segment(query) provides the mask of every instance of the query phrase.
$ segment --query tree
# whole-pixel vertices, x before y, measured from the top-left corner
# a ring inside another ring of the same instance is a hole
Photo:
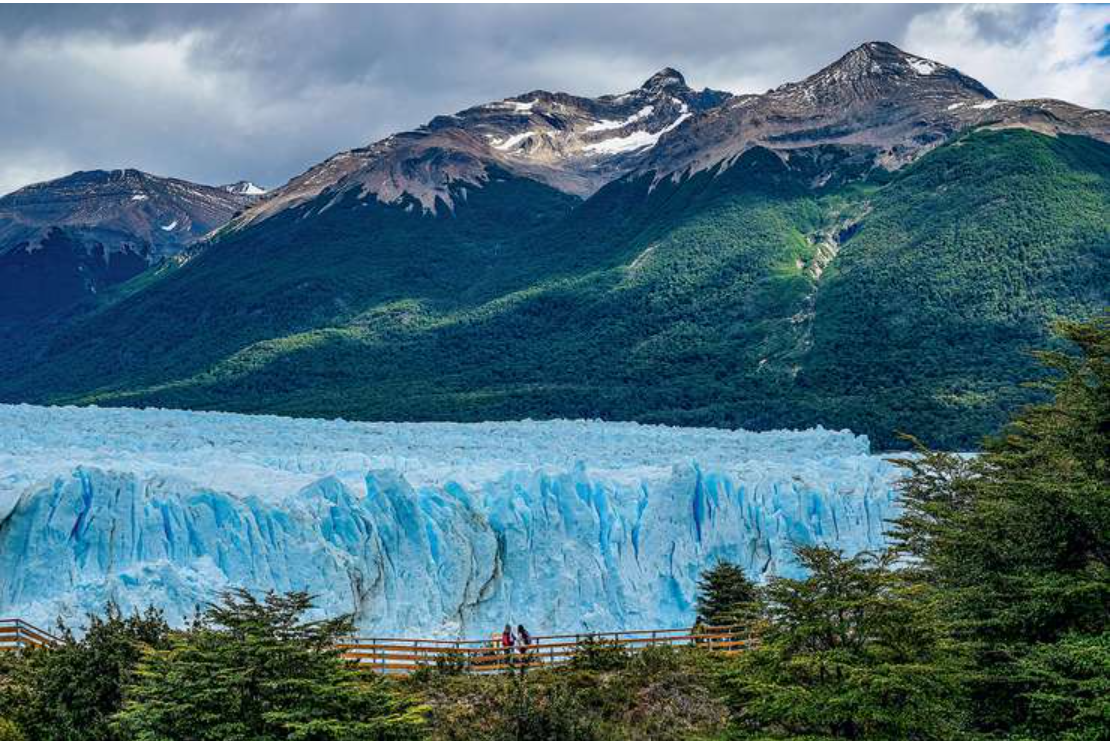
[[[0,717],[0,741],[24,741],[25,737],[16,723],[4,717]]]
[[[168,649],[150,651],[143,660],[124,709],[118,716],[118,726],[127,737],[142,741],[263,741],[282,739],[297,741],[327,741],[410,738],[420,735],[422,725],[421,709],[392,690],[386,679],[346,667],[335,644],[352,630],[350,617],[306,622],[302,616],[313,604],[307,593],[269,594],[261,601],[242,589],[225,594],[219,604],[210,607],[190,630],[174,637]]]
[[[144,613],[126,616],[113,604],[108,604],[104,616],[89,615],[89,626],[79,639],[62,623],[59,627],[63,638],[61,645],[50,649],[29,651],[5,664],[0,673],[0,705],[13,709],[12,720],[21,728],[28,741],[69,741],[73,739],[92,741],[114,741],[128,737],[119,735],[111,723],[112,716],[121,708],[124,687],[131,678],[145,649],[168,646],[169,628],[160,611],[149,609]]]
[[[968,685],[980,731],[1019,733],[1028,738],[1108,738],[1109,522],[1109,330],[1107,317],[1090,322],[1060,324],[1058,334],[1073,344],[1074,352],[1055,351],[1038,353],[1052,376],[1038,384],[1052,395],[1051,401],[1024,409],[975,459],[926,451],[918,460],[902,461],[909,473],[901,488],[904,514],[896,524],[897,542],[919,581],[939,592],[955,635],[968,647],[976,664]]]
[[[728,561],[719,561],[712,567],[701,574],[697,587],[697,615],[705,623],[712,625],[727,625],[752,619],[758,610],[760,603],[760,591],[739,566]]]
[[[804,579],[774,578],[766,590],[769,622],[757,647],[745,652],[725,670],[724,677],[734,718],[743,736],[767,738],[848,739],[945,739],[959,737],[965,716],[960,690],[960,655],[954,651],[927,588],[909,582],[901,569],[893,568],[895,556],[862,554],[848,559],[831,548],[800,547],[797,556],[810,575]]]

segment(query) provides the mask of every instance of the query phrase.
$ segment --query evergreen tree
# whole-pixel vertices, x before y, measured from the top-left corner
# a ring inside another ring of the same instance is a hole
[[[28,741],[113,741],[125,739],[111,724],[112,717],[122,706],[123,691],[146,649],[168,646],[169,629],[160,611],[152,609],[125,617],[114,604],[109,604],[104,616],[90,615],[88,629],[79,639],[63,624],[58,625],[63,639],[61,645],[47,650],[28,651],[5,662],[0,669],[0,704],[22,730]]]
[[[171,648],[150,652],[141,665],[136,683],[131,687],[124,711],[118,717],[118,726],[127,737],[139,741],[261,741],[284,739],[300,741],[328,741],[407,738],[419,736],[422,728],[421,709],[392,691],[386,679],[345,666],[336,646],[342,636],[351,634],[350,618],[304,621],[303,616],[313,603],[306,593],[270,594],[260,601],[242,589],[225,594],[219,604],[209,608],[191,630],[175,637]]]
[[[697,614],[701,621],[710,625],[727,625],[752,619],[759,610],[760,600],[760,591],[740,567],[727,561],[719,561],[712,567],[701,574],[697,587]]]
[[[965,720],[960,691],[960,658],[948,640],[928,589],[908,581],[891,554],[877,557],[865,553],[849,559],[828,548],[806,547],[797,550],[798,559],[811,575],[804,579],[774,578],[766,590],[769,619],[757,647],[745,652],[725,670],[725,686],[742,737],[809,739],[946,739],[959,737]]]
[[[916,460],[902,462],[910,471],[903,488],[904,515],[897,521],[896,536],[918,579],[940,592],[954,631],[970,649],[977,665],[969,684],[978,725],[982,731],[1019,733],[1024,738],[1108,739],[1109,523],[1109,332],[1107,318],[1083,324],[1062,324],[1058,330],[1077,350],[1039,354],[1054,376],[1040,385],[1053,395],[1052,401],[1026,409],[974,459],[929,452]]]

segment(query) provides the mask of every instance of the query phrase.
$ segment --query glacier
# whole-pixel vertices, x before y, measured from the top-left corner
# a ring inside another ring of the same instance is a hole
[[[829,544],[849,553],[884,548],[887,522],[898,512],[895,465],[870,453],[867,439],[846,431],[810,430],[759,433],[592,421],[532,421],[476,423],[366,423],[172,410],[0,405],[0,617],[18,617],[48,628],[60,617],[79,626],[88,611],[100,611],[110,599],[128,611],[154,604],[179,624],[227,588],[304,590],[316,595],[318,614],[353,613],[360,633],[385,636],[483,637],[507,622],[526,624],[535,634],[675,627],[691,624],[698,574],[721,558],[736,561],[756,579],[801,573],[791,554],[794,544]]]

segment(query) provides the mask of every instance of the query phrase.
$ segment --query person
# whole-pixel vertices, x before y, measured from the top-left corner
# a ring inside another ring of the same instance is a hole
[[[697,616],[694,624],[691,630],[695,645],[701,645],[707,643],[707,627],[701,616]]]
[[[514,634],[510,625],[506,624],[501,636],[501,645],[508,659],[512,657],[512,652],[515,642]]]
[[[526,654],[532,642],[531,634],[525,629],[523,625],[519,624],[517,627],[517,638],[518,650],[522,655]]]

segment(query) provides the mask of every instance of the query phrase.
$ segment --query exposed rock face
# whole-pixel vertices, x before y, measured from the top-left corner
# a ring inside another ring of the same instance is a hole
[[[871,42],[856,48],[816,74],[759,95],[735,95],[711,90],[693,91],[679,72],[665,67],[635,91],[592,99],[539,90],[435,118],[419,130],[394,135],[367,147],[341,153],[296,177],[234,223],[236,228],[329,193],[342,198],[354,190],[361,196],[435,211],[453,208],[449,182],[481,185],[492,165],[585,198],[610,181],[632,172],[656,172],[657,178],[712,167],[757,145],[785,153],[827,144],[848,148],[872,164],[895,170],[958,132],[973,127],[1023,127],[1050,134],[1062,132],[1108,140],[1108,114],[1053,100],[1006,101],[997,99],[984,85],[945,65],[907,53],[886,42]]]
[[[691,90],[677,71],[667,68],[649,78],[640,88],[623,94],[589,98],[539,90],[474,107],[449,116],[438,116],[416,131],[393,135],[367,147],[340,153],[290,181],[237,222],[238,227],[313,199],[326,191],[341,197],[353,190],[386,202],[401,202],[408,196],[429,212],[454,206],[447,184],[454,181],[477,185],[483,182],[491,165],[583,197],[634,168],[661,137],[673,132],[698,113],[711,109],[732,98],[727,92]]]
[[[863,149],[878,164],[893,170],[911,161],[959,131],[981,126],[1030,128],[1048,134],[1078,134],[1109,141],[1109,112],[1092,110],[1055,100],[1001,101],[982,84],[945,65],[904,52],[889,43],[871,42],[856,48],[826,68],[801,81],[784,85],[759,96],[736,97],[723,105],[694,118],[680,133],[664,138],[641,166],[642,171],[655,171],[660,175],[703,169],[731,159],[755,145],[785,152],[827,144]]]
[[[80,172],[52,181],[31,185],[0,198],[0,325],[43,316],[137,274],[157,260],[176,254],[258,199],[241,184],[225,187],[212,187],[130,170]]]

